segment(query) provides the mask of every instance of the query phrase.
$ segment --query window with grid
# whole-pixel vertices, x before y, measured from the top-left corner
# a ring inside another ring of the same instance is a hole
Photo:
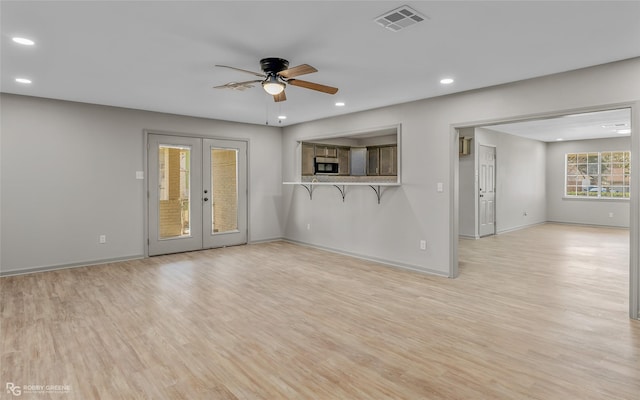
[[[566,153],[565,197],[614,198],[630,198],[630,151],[608,151],[605,152]]]

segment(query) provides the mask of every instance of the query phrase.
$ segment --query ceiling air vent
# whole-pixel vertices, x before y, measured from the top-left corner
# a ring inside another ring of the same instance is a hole
[[[400,30],[430,18],[406,5],[405,5],[403,6],[388,12],[376,18],[375,17],[375,22],[389,30],[396,32]]]

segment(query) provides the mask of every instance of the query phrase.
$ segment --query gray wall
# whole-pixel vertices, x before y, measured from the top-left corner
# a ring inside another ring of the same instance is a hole
[[[460,158],[459,169],[460,180],[459,201],[459,236],[477,238],[477,191],[475,173],[477,169],[475,155],[478,145],[483,144],[496,146],[497,156],[497,224],[496,229],[498,233],[533,225],[547,221],[553,222],[624,227],[629,227],[630,217],[630,205],[628,200],[614,199],[601,200],[564,198],[564,158],[566,153],[577,152],[630,150],[631,144],[630,137],[545,143],[505,134],[482,128],[465,128],[460,131],[461,136],[474,137],[473,152],[470,156]]]
[[[618,138],[547,143],[547,162],[546,183],[548,195],[547,200],[547,219],[554,222],[573,223],[622,227],[629,227],[630,217],[630,200],[618,199],[580,199],[564,198],[565,153],[596,151],[618,151],[631,149],[631,137],[620,137]],[[612,217],[608,217],[610,213],[614,213]]]
[[[279,128],[272,128],[7,95],[2,95],[1,204],[1,268],[6,271],[143,255],[143,183],[135,179],[135,171],[143,169],[142,130],[148,129],[250,139],[250,241],[281,237],[444,275],[455,273],[458,220],[458,146],[454,127],[474,126],[558,112],[584,111],[621,103],[634,104],[633,126],[640,126],[640,57],[630,60],[524,81],[346,115],[283,128],[282,141]],[[300,186],[282,186],[280,182],[297,180],[296,140],[400,124],[402,128],[402,186],[384,190],[380,205],[369,187],[348,187],[345,202],[332,186],[316,188],[313,201]],[[638,166],[633,166],[633,217],[640,226],[637,197],[640,182]],[[98,233],[107,233],[109,243],[100,247],[97,243]],[[633,136],[632,152],[640,155],[640,140]],[[631,252],[632,264],[638,265],[638,253],[635,245]],[[426,252],[418,249],[421,238],[427,241]],[[436,192],[437,182],[444,183],[444,192]],[[272,161],[282,157],[282,169]],[[640,282],[638,275],[631,275],[635,286]],[[637,309],[640,299],[635,298],[631,306]]]
[[[335,187],[317,188],[311,201],[304,188],[289,185],[283,189],[284,235],[288,239],[443,275],[450,275],[455,268],[453,262],[456,252],[458,221],[451,217],[457,214],[457,194],[451,185],[457,185],[457,146],[453,126],[473,126],[557,112],[569,112],[625,102],[636,102],[640,97],[640,85],[634,84],[640,72],[640,58],[621,62],[473,91],[398,105],[285,127],[283,142],[283,176],[285,181],[297,181],[297,140],[402,123],[402,186],[385,190],[379,206],[371,189],[364,187],[348,188],[344,204]],[[427,240],[427,251],[419,250],[420,239]],[[444,183],[444,193],[436,192],[437,182]]]
[[[139,257],[144,254],[144,220],[143,209],[146,189],[142,180],[136,180],[135,171],[144,170],[143,130],[157,130],[215,137],[249,139],[249,241],[256,241],[282,237],[281,216],[281,165],[273,162],[281,156],[281,130],[275,128],[93,105],[3,94],[0,99],[2,108],[1,132],[2,136],[1,163],[2,190],[1,195],[1,250],[0,271],[5,273],[44,267],[92,263],[106,260]],[[107,234],[107,244],[98,244],[98,234]]]
[[[496,146],[496,233],[500,233],[546,222],[546,188],[545,184],[546,164],[546,147],[544,142],[519,137],[494,131],[484,128],[476,128],[475,133],[475,148],[480,145]]]
[[[440,230],[448,225],[448,190],[449,152],[451,139],[445,124],[445,135],[437,135],[437,126],[446,117],[431,110],[426,113],[422,101],[296,125],[284,128],[283,149],[283,172],[285,181],[296,181],[299,161],[297,141],[308,138],[334,135],[343,132],[361,132],[368,128],[373,131],[380,127],[402,124],[400,145],[402,186],[384,188],[380,205],[373,190],[366,186],[348,187],[344,203],[336,188],[329,186],[316,188],[311,201],[306,190],[298,186],[288,186],[284,189],[285,237],[292,240],[406,267],[443,275],[448,275],[447,239],[443,238],[448,230]],[[427,251],[419,249],[420,240],[427,240]],[[436,192],[438,182],[445,183],[443,193]],[[441,100],[429,100],[435,104]]]

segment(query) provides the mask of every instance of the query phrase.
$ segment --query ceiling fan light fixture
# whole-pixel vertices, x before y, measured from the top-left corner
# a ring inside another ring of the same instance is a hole
[[[277,79],[276,75],[270,75],[266,80],[262,82],[263,89],[270,95],[277,95],[283,92],[285,88],[285,84]]]

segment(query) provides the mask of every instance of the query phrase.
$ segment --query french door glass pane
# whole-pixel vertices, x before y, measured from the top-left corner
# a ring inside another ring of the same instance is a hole
[[[190,146],[168,145],[159,145],[159,208],[159,226],[158,238],[163,239],[176,238],[190,236],[191,225],[190,220],[191,203],[190,194],[190,164],[191,150]]]
[[[211,148],[211,176],[212,200],[211,205],[212,209],[211,234],[230,232],[234,232],[238,230],[238,151],[235,149]]]

